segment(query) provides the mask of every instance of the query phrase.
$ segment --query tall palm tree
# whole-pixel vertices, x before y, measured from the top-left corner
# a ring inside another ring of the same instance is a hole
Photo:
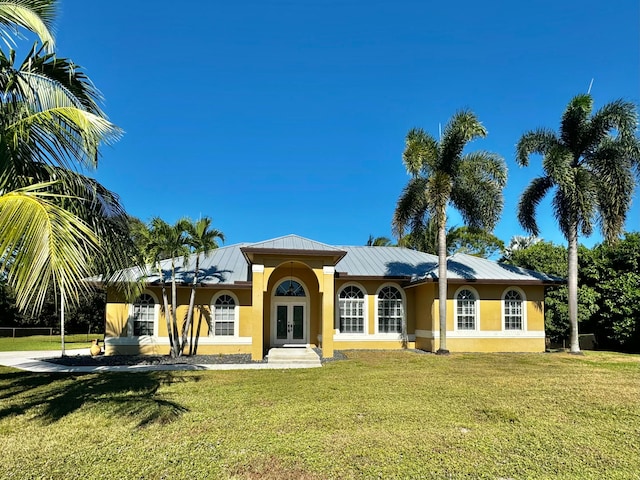
[[[638,163],[640,159],[640,143],[636,135],[638,117],[633,103],[617,100],[607,104],[593,114],[593,98],[587,94],[580,94],[570,101],[561,119],[559,135],[545,127],[525,133],[517,144],[516,159],[520,166],[528,166],[530,154],[538,154],[542,156],[543,175],[534,179],[522,194],[518,208],[518,218],[524,229],[536,236],[540,232],[535,218],[536,208],[548,192],[555,190],[552,201],[553,212],[562,233],[568,242],[568,287],[569,317],[571,328],[570,351],[579,354],[577,281],[578,261],[578,242],[579,234],[590,236],[595,223],[599,224],[606,242],[614,242],[622,231],[635,186],[634,171],[638,172]]]
[[[440,346],[438,352],[442,354],[448,353],[446,343],[447,249],[446,232],[447,208],[450,204],[459,211],[467,225],[491,231],[500,216],[503,204],[502,190],[506,182],[506,167],[503,159],[496,154],[483,151],[463,154],[464,147],[473,140],[487,135],[486,129],[471,111],[462,111],[455,114],[447,124],[439,142],[422,129],[411,129],[406,136],[403,162],[408,172],[412,177],[404,189],[398,201],[392,223],[393,231],[400,239],[408,225],[411,231],[423,231],[429,220],[434,218],[438,231],[438,255],[439,259],[438,278]]]
[[[181,347],[181,352],[183,351],[187,341],[188,332],[192,323],[195,301],[196,291],[199,280],[200,270],[200,256],[208,256],[211,251],[220,247],[215,239],[219,239],[224,242],[224,233],[219,230],[211,228],[212,219],[205,216],[194,222],[190,220],[187,225],[188,243],[192,254],[195,254],[195,269],[193,273],[193,279],[188,309],[185,321],[183,327]]]

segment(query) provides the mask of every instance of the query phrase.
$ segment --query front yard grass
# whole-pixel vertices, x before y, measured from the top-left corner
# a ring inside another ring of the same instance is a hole
[[[180,478],[322,479],[331,478],[488,478],[496,479],[567,478],[637,478],[640,470],[640,362],[639,356],[589,352],[583,357],[560,354],[454,354],[446,358],[413,352],[347,352],[349,359],[308,370],[157,372],[127,374],[53,375],[31,374],[0,367],[0,449],[2,478]]]

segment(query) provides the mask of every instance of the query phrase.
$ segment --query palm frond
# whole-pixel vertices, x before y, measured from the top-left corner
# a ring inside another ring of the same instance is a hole
[[[638,120],[636,106],[630,102],[619,99],[605,105],[601,108],[592,116],[587,134],[589,140],[589,151],[593,151],[597,147],[598,143],[615,130],[621,138],[628,139],[635,139]]]
[[[604,237],[607,242],[614,242],[622,232],[628,211],[631,205],[636,184],[633,172],[633,159],[629,158],[625,140],[618,138],[606,138],[593,153],[589,160],[589,166],[597,182],[599,223]]]
[[[535,236],[539,236],[539,229],[536,220],[535,215],[537,207],[549,190],[553,187],[553,183],[550,177],[536,177],[524,191],[521,196],[518,206],[518,219],[520,224],[526,231]]]
[[[89,226],[80,219],[51,201],[56,196],[45,191],[50,185],[46,184],[36,184],[29,187],[0,195],[0,250],[5,258],[11,257],[11,262],[4,261],[2,267],[6,270],[8,281],[16,291],[16,303],[19,309],[26,309],[29,304],[37,311],[43,303],[49,285],[63,285],[71,302],[77,301],[79,292],[88,287],[80,280],[90,274],[90,260],[99,247],[99,241]]]
[[[52,31],[55,14],[56,0],[5,0],[0,3],[0,36],[7,40],[11,40],[12,37],[7,30],[9,30],[15,35],[19,35],[18,27],[24,28],[36,34],[46,47],[48,51],[53,51],[55,46],[55,42]]]
[[[88,167],[93,167],[97,166],[100,144],[112,144],[120,138],[122,131],[116,126],[103,117],[94,114],[83,109],[67,105],[47,105],[46,109],[38,111],[21,111],[19,116],[12,119],[11,123],[4,126],[5,132],[14,134],[9,139],[13,142],[7,145],[14,151],[26,146],[32,151],[32,157],[41,162],[72,168],[75,163]]]
[[[487,133],[486,129],[478,119],[474,113],[468,110],[463,110],[456,113],[450,120],[445,127],[440,144],[440,151],[439,164],[438,169],[442,169],[451,175],[455,175],[463,151],[466,144],[475,139],[486,137]]]
[[[403,162],[407,170],[411,175],[416,176],[433,164],[434,160],[438,158],[438,143],[434,138],[423,130],[418,128],[414,128],[409,131],[405,140],[405,149],[403,153]]]
[[[98,103],[103,101],[102,95],[87,76],[81,67],[68,58],[62,58],[50,53],[45,55],[35,44],[18,69],[18,76],[24,79],[27,89],[36,90],[32,93],[37,96],[42,91],[47,92],[53,88],[48,86],[33,89],[34,83],[38,78],[40,84],[51,84],[55,85],[56,90],[66,92],[69,102],[76,102],[87,110],[99,116],[104,116],[104,112],[99,108]]]
[[[392,221],[392,228],[394,235],[398,238],[402,237],[407,229],[408,226],[410,230],[418,229],[425,223],[429,212],[433,206],[430,202],[431,199],[425,194],[427,187],[427,180],[422,177],[415,177],[410,180],[403,190],[398,200]]]
[[[521,166],[528,166],[529,162],[529,156],[533,154],[545,155],[550,149],[557,147],[560,143],[556,135],[552,130],[541,128],[536,130],[530,131],[522,135],[516,146],[516,162]]]
[[[498,155],[488,152],[478,151],[463,156],[458,174],[455,178],[451,194],[451,202],[461,214],[466,224],[472,227],[491,231],[499,219],[504,203],[502,191],[506,183],[507,175],[507,169],[504,160]]]
[[[560,128],[560,138],[563,144],[575,155],[576,159],[580,157],[585,148],[585,135],[589,125],[589,120],[593,107],[593,98],[588,94],[581,94],[574,97],[569,103],[562,116]]]

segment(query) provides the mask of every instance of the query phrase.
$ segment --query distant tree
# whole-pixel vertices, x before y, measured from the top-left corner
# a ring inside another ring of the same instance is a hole
[[[460,212],[465,222],[469,226],[491,230],[501,214],[503,203],[502,190],[506,182],[506,167],[502,158],[493,153],[482,151],[464,154],[463,150],[470,141],[487,136],[486,129],[471,111],[461,111],[453,116],[447,124],[439,141],[421,129],[411,129],[406,136],[403,163],[412,178],[404,189],[397,203],[392,222],[392,227],[397,238],[402,238],[407,228],[412,232],[422,232],[430,220],[434,219],[438,232],[438,254],[439,260],[438,283],[440,343],[439,353],[448,353],[446,342],[447,257],[446,240],[447,206],[451,205]]]
[[[388,237],[375,237],[374,239],[373,235],[369,235],[369,237],[365,246],[393,246],[391,239],[387,238]]]
[[[588,327],[595,333],[598,346],[602,348],[635,352],[640,352],[640,233],[626,233],[624,238],[614,244],[603,243],[594,247],[589,253],[589,263],[585,265],[581,260],[580,275],[581,289],[586,288],[591,290],[598,306],[587,323]]]
[[[536,244],[542,240],[542,239],[536,236],[531,235],[529,236],[516,235],[511,238],[508,246],[503,250],[503,257],[498,261],[505,262],[510,260],[514,252],[527,248]]]
[[[567,257],[567,249],[563,246],[544,241],[540,241],[526,248],[514,250],[510,258],[505,263],[514,265],[531,270],[542,272],[562,278],[566,278],[568,266]],[[547,337],[554,343],[562,343],[569,339],[571,330],[568,312],[568,291],[567,284],[545,287],[545,329]],[[597,295],[589,285],[581,285],[578,292],[579,310],[579,322],[587,324],[598,308]],[[580,246],[581,271],[587,271],[590,267],[590,252],[587,248]]]
[[[449,256],[458,253],[463,253],[484,258],[489,258],[504,249],[504,243],[493,234],[482,229],[464,226],[454,228],[447,233],[447,249]]]
[[[594,223],[599,223],[606,241],[614,242],[621,233],[632,198],[635,185],[634,176],[640,157],[640,143],[636,137],[637,116],[635,107],[632,103],[619,100],[607,104],[592,115],[593,103],[591,96],[582,94],[575,97],[570,101],[562,117],[559,135],[548,129],[540,129],[524,133],[517,145],[517,162],[522,166],[528,166],[530,154],[538,154],[542,156],[543,175],[534,179],[522,194],[518,209],[518,218],[523,228],[534,235],[540,234],[536,219],[536,207],[550,190],[555,190],[552,203],[553,213],[568,244],[568,307],[571,330],[570,350],[574,353],[580,353],[578,335],[578,234],[591,235]]]

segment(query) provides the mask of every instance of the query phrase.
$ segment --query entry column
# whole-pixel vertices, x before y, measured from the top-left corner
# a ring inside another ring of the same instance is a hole
[[[264,265],[258,264],[252,264],[252,299],[251,322],[251,331],[252,341],[251,352],[252,360],[258,361],[263,359],[263,323],[264,275]]]
[[[322,351],[323,357],[333,357],[334,353],[333,340],[335,330],[334,325],[335,312],[334,301],[334,292],[335,270],[335,266],[323,266],[323,283],[322,306]]]

